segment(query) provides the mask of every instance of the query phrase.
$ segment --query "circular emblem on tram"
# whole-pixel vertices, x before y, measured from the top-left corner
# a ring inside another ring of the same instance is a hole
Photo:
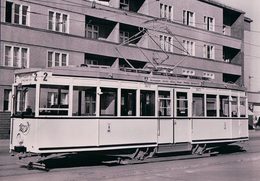
[[[26,124],[21,123],[19,126],[19,131],[23,133],[24,134],[28,134],[30,127],[30,126],[29,122],[26,122]]]

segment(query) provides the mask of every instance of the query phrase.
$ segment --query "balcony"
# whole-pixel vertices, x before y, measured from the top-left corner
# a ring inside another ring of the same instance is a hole
[[[223,14],[223,34],[229,36],[241,39],[243,36],[243,23],[244,19],[243,14],[239,13],[241,12],[234,11],[230,9],[225,9],[224,7]]]
[[[145,0],[120,0],[119,3],[119,8],[123,10],[135,12],[138,12],[143,5],[145,1]]]
[[[110,36],[113,36],[112,33],[117,23],[115,22],[90,16],[86,16],[85,19],[85,37],[91,39],[108,40],[113,38]]]
[[[229,47],[224,46],[223,49],[223,61],[229,63],[239,65],[241,65],[242,62],[241,61],[242,59],[241,54],[239,49],[237,49]]]
[[[138,27],[125,24],[120,24],[119,29],[119,43],[131,45],[137,45],[139,43],[143,36],[145,32],[144,31],[142,32]]]

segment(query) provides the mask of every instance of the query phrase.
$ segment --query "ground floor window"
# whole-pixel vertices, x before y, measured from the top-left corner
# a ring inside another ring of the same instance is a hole
[[[11,109],[11,90],[7,89],[5,89],[4,92],[4,100],[3,107],[3,111],[10,111]]]

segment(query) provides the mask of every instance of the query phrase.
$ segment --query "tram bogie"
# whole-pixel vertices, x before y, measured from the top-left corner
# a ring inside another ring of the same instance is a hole
[[[248,140],[247,100],[243,90],[211,87],[190,83],[178,81],[158,75],[149,78],[147,74],[116,72],[112,74],[103,69],[99,72],[84,68],[50,68],[41,70],[18,71],[15,76],[15,82],[13,86],[13,104],[10,147],[11,151],[21,151],[26,153],[41,154],[76,152],[114,151],[132,149],[137,150],[140,158],[157,153],[192,151],[196,146],[203,150],[204,145],[225,144]]]

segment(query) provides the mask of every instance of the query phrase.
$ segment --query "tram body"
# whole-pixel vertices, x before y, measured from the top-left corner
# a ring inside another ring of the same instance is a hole
[[[18,71],[15,75],[15,82],[13,86],[13,108],[11,122],[11,128],[10,151],[40,154],[117,150],[144,148],[156,148],[157,153],[181,151],[191,151],[195,145],[204,144],[216,145],[248,140],[247,100],[244,91],[224,88],[211,88],[195,82],[191,83],[179,79],[173,80],[167,77],[136,73],[104,70],[80,67],[76,68],[54,68],[35,70]]]

